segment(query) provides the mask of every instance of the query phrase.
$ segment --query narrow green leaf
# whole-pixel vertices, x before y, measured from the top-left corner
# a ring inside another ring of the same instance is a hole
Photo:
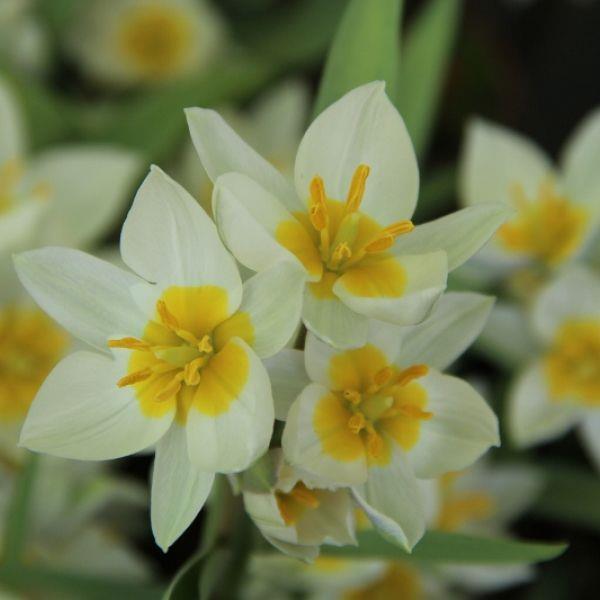
[[[207,550],[202,550],[194,555],[180,568],[162,597],[162,600],[186,600],[197,597],[199,586],[199,576],[202,563],[207,555]]]
[[[40,566],[2,565],[0,569],[0,583],[3,587],[30,592],[37,592],[35,597],[66,596],[91,600],[104,600],[108,598],[126,598],[130,600],[158,600],[161,596],[161,588],[154,585],[131,581],[107,578],[63,571]]]
[[[495,539],[435,531],[428,531],[410,555],[398,546],[383,539],[377,532],[367,531],[358,535],[359,545],[338,547],[327,546],[322,549],[323,554],[352,558],[384,559],[407,558],[426,562],[464,564],[521,564],[538,562],[552,559],[562,554],[567,548],[567,544],[553,544],[526,542],[508,539]]]
[[[600,480],[597,475],[574,466],[558,465],[550,465],[540,469],[546,484],[533,510],[538,514],[542,516],[571,523],[600,531]]]
[[[399,81],[396,90],[397,105],[406,123],[418,156],[424,155],[432,132],[440,95],[449,63],[452,49],[460,21],[461,0],[430,0],[415,18],[408,30],[402,52]]]
[[[24,553],[27,540],[27,528],[30,522],[29,513],[31,506],[32,492],[38,468],[39,455],[32,453],[28,453],[25,463],[16,480],[6,517],[3,545],[3,557],[6,563],[10,564],[18,562]]]
[[[368,2],[364,0],[350,0],[334,38],[327,58],[314,110],[315,117],[325,108],[355,87],[374,80],[386,80],[388,94],[393,97],[395,82],[399,69],[399,25],[403,4],[402,0],[379,0],[375,2]]]
[[[427,173],[423,178],[420,186],[419,199],[413,219],[417,223],[422,223],[431,220],[449,212],[453,209],[453,202],[455,198],[456,190],[456,170],[454,165],[450,165],[437,168]]]
[[[216,591],[220,583],[226,575],[231,565],[232,555],[231,551],[226,549],[217,549],[208,556],[201,570],[199,582],[199,596],[200,600],[209,600],[214,597]]]

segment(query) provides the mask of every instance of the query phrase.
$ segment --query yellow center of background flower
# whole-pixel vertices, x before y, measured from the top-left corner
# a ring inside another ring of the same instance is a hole
[[[142,74],[150,79],[161,79],[178,73],[185,65],[194,42],[192,28],[186,14],[175,6],[168,6],[164,4],[148,4],[134,7],[127,11],[122,20],[118,38],[119,47],[123,56],[137,68]]]
[[[540,184],[537,197],[533,199],[528,199],[521,185],[515,184],[511,190],[511,194],[518,213],[516,217],[502,226],[498,231],[497,235],[500,242],[507,251],[525,255],[548,265],[556,265],[572,255],[580,245],[587,222],[587,215],[584,209],[575,205],[566,197],[558,193],[550,181],[545,181]]]
[[[23,180],[24,170],[22,162],[17,157],[6,161],[0,165],[0,214],[8,211],[13,208],[22,196],[25,196],[41,200],[47,200],[51,193],[50,185],[44,183],[38,183],[25,189],[21,189]]]
[[[544,368],[548,378],[551,395],[557,400],[566,399],[588,406],[600,406],[600,319],[587,318],[568,321],[558,330],[554,343],[544,359]]]
[[[185,423],[190,406],[207,415],[216,416],[226,411],[245,386],[249,375],[249,360],[245,349],[231,338],[238,337],[251,344],[253,339],[253,329],[247,313],[239,312],[229,316],[227,291],[216,286],[183,287],[174,286],[166,290],[156,304],[156,316],[146,326],[141,338],[128,337],[109,341],[109,347],[131,350],[127,374],[118,381],[119,387],[133,386],[144,413],[148,416],[161,416],[175,408],[178,422]]]
[[[65,351],[68,343],[68,336],[38,309],[11,306],[0,310],[0,419],[4,422],[17,420],[24,417],[41,384]]]
[[[426,365],[414,365],[402,370],[388,365],[385,356],[372,344],[361,348],[347,351],[331,359],[329,373],[335,388],[317,402],[313,420],[313,425],[325,453],[340,461],[353,461],[364,455],[372,463],[387,464],[391,457],[390,440],[394,440],[405,450],[412,448],[418,441],[421,422],[432,417],[432,413],[424,410],[427,403],[426,390],[414,380],[425,375],[427,371]]]
[[[277,503],[281,516],[287,526],[294,525],[304,515],[307,510],[312,510],[317,509],[320,505],[320,501],[317,490],[312,490],[306,487],[304,483],[298,481],[291,491],[286,493],[278,490],[275,494]]]
[[[424,600],[425,598],[419,574],[413,566],[403,561],[395,561],[387,567],[382,576],[360,588],[345,592],[342,597],[345,600]]]
[[[277,241],[296,256],[304,266],[312,280],[309,286],[314,295],[319,298],[334,298],[332,288],[338,278],[344,276],[344,284],[350,292],[362,297],[397,297],[402,295],[406,286],[406,275],[400,263],[387,251],[394,243],[395,238],[412,230],[414,226],[410,220],[400,221],[387,227],[382,227],[369,217],[359,211],[370,169],[365,165],[360,165],[356,170],[345,202],[327,198],[323,181],[319,176],[313,179],[310,186],[310,205],[307,213],[301,212],[294,213],[295,220],[281,222],[275,232]]]

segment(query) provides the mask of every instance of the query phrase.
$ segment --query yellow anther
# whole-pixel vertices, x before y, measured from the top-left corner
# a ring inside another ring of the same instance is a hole
[[[366,180],[370,172],[370,167],[361,163],[357,168],[354,173],[346,201],[346,212],[348,213],[357,211],[359,209],[365,190]]]
[[[343,397],[352,404],[356,405],[360,404],[362,398],[360,393],[358,391],[349,389],[343,391]]]
[[[162,300],[158,300],[156,304],[157,311],[162,322],[166,326],[171,329],[180,329],[179,323],[176,318],[168,309],[165,302]]]
[[[211,354],[214,350],[212,342],[209,335],[205,334],[200,341],[197,346],[199,351],[206,354]]]
[[[327,228],[327,213],[321,205],[317,204],[313,204],[309,210],[309,217],[312,224],[315,230],[319,231],[323,230]]]
[[[166,386],[160,391],[156,394],[155,399],[158,402],[162,402],[168,400],[177,394],[178,394],[181,388],[182,382],[185,376],[183,372],[178,372]]]
[[[297,502],[309,508],[314,509],[319,507],[320,501],[316,493],[312,490],[308,488],[300,482],[301,483],[296,484],[290,493],[290,496]]]
[[[346,242],[342,242],[337,245],[334,250],[330,260],[328,264],[329,268],[334,269],[338,267],[344,260],[351,258],[352,254],[352,250]]]
[[[123,377],[117,381],[117,387],[124,387],[138,383],[147,379],[152,375],[153,371],[150,369],[142,369],[142,370],[131,373]]]
[[[413,223],[409,220],[400,221],[385,228],[379,233],[377,237],[367,244],[364,249],[366,253],[375,253],[382,252],[390,248],[394,243],[396,237],[403,234],[408,233],[414,229]]]
[[[134,350],[146,350],[150,347],[148,343],[142,340],[136,338],[130,337],[119,338],[121,339],[108,340],[108,348],[120,348]]]
[[[368,433],[366,445],[367,454],[371,457],[376,459],[382,455],[384,448],[384,442],[381,436],[373,429]]]
[[[398,376],[397,383],[402,386],[406,385],[413,380],[424,376],[428,373],[428,369],[427,365],[421,364],[417,364],[407,368],[402,371]]]
[[[361,430],[365,428],[367,423],[365,418],[362,413],[356,413],[350,417],[347,424],[351,432],[355,434],[359,434]]]
[[[201,377],[200,370],[206,362],[206,357],[201,356],[197,358],[190,362],[185,365],[184,370],[184,380],[187,385],[194,386],[199,384]]]
[[[406,404],[395,409],[398,413],[413,419],[424,420],[428,420],[433,417],[433,413],[428,411],[423,410],[417,406],[410,404]]]
[[[317,231],[320,231],[328,226],[329,220],[324,183],[321,177],[317,176],[311,180],[310,186],[311,206],[310,204],[309,214],[311,222]]]
[[[393,373],[392,367],[386,366],[376,373],[372,381],[380,388],[387,384],[392,377]]]

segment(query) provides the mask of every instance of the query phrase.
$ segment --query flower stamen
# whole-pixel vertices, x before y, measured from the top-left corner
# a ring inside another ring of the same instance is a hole
[[[356,212],[359,208],[365,192],[366,182],[370,172],[370,167],[361,163],[356,169],[353,176],[348,194],[346,199],[345,212],[348,213]]]

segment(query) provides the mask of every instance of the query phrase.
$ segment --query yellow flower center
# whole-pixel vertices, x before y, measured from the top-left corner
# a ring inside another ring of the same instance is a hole
[[[513,220],[503,225],[498,231],[498,240],[509,251],[527,256],[549,265],[555,265],[572,255],[581,243],[587,220],[585,209],[575,205],[566,197],[558,193],[551,181],[545,181],[540,184],[537,197],[531,200],[526,196],[522,186],[516,184],[512,187],[511,192],[518,214]]]
[[[67,335],[40,311],[36,309],[11,306],[0,310],[0,420],[5,421],[17,420],[25,415],[40,386],[48,374],[58,361],[65,350],[68,342]]]
[[[227,292],[221,288],[213,286],[187,287],[172,286],[166,290],[156,304],[155,318],[148,323],[141,338],[127,337],[108,341],[109,347],[131,350],[127,373],[117,383],[118,387],[133,386],[144,413],[148,416],[161,416],[175,407],[177,421],[185,423],[189,409],[192,405],[203,414],[215,416],[227,411],[231,403],[246,385],[249,369],[249,361],[245,350],[231,338],[238,337],[252,344],[253,330],[248,314],[240,311],[229,317]]]
[[[391,456],[390,439],[395,440],[405,451],[411,448],[418,442],[421,421],[430,419],[434,414],[425,410],[427,395],[425,389],[414,380],[426,375],[428,368],[424,365],[414,365],[404,369],[387,365],[384,355],[371,344],[361,348],[347,351],[334,357],[331,361],[329,372],[336,389],[321,398],[316,407],[313,423],[316,432],[321,441],[324,452],[341,461],[354,461],[364,454],[371,463],[386,464]]]
[[[567,321],[558,331],[552,347],[546,355],[544,361],[544,367],[548,379],[551,394],[555,400],[567,399],[586,406],[600,407],[600,320],[592,318]]]
[[[370,169],[367,165],[359,165],[354,174],[346,200],[342,202],[327,197],[323,180],[318,176],[311,181],[308,213],[300,212],[294,214],[295,220],[281,222],[275,231],[278,242],[295,255],[305,267],[312,279],[311,288],[316,297],[333,298],[332,288],[337,278],[345,274],[345,285],[359,296],[400,296],[403,292],[406,280],[402,266],[387,252],[397,237],[411,231],[414,227],[411,221],[404,220],[382,228],[372,219],[359,211]]]
[[[118,43],[123,56],[135,66],[142,74],[150,79],[159,79],[178,73],[185,65],[194,43],[194,33],[186,13],[175,6],[168,6],[164,3],[133,6],[123,17],[119,33]]]
[[[49,185],[45,183],[38,183],[28,189],[24,189],[22,184],[24,171],[23,164],[19,159],[14,158],[6,161],[0,165],[0,214],[13,208],[23,195],[41,200],[47,199],[50,195],[51,191]]]
[[[452,472],[444,475],[440,478],[438,483],[441,497],[441,504],[436,524],[437,529],[448,531],[456,531],[468,524],[489,518],[494,513],[494,501],[490,494],[484,491],[461,491],[456,489],[456,481],[462,473]]]
[[[395,561],[387,567],[382,576],[362,587],[346,592],[343,596],[344,600],[423,600],[425,597],[423,588],[418,572],[413,566],[403,561]]]
[[[316,509],[320,506],[320,502],[317,490],[312,490],[306,487],[304,483],[298,481],[291,491],[286,493],[278,490],[275,494],[277,504],[281,515],[286,525],[295,525],[307,510],[312,510]]]

